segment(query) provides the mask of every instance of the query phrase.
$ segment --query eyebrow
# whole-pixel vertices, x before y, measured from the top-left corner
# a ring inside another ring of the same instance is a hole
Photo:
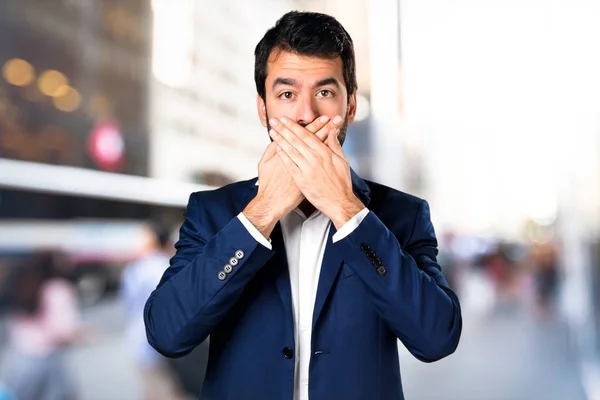
[[[298,81],[292,78],[279,77],[274,80],[272,87],[273,91],[277,86],[281,85],[294,86],[299,86]],[[341,85],[340,82],[334,77],[327,77],[316,82],[313,86],[314,88],[329,85],[333,85],[340,89]]]
[[[294,79],[293,78],[277,77],[274,81],[272,87],[273,91],[277,86],[281,85],[292,86],[298,86],[298,82]]]
[[[334,77],[329,77],[324,79],[323,79],[315,83],[314,87],[318,87],[330,85],[336,86],[339,89],[341,86],[340,82]]]

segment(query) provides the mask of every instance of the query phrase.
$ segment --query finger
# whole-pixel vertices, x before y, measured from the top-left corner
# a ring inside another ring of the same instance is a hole
[[[280,131],[286,138],[293,145],[304,155],[307,160],[314,161],[311,157],[316,153],[322,158],[326,157],[328,151],[327,146],[323,143],[324,137],[322,139],[309,132],[303,127],[296,123],[296,122],[286,118],[282,118],[281,121],[284,124],[285,128]],[[296,136],[308,146],[307,148],[300,146],[294,139],[290,137],[290,134]],[[289,130],[289,135],[287,131],[287,130]]]
[[[329,116],[324,115],[320,117],[315,119],[315,120],[305,127],[305,129],[309,131],[311,133],[315,134],[319,131],[324,127],[325,127],[330,120]]]
[[[299,168],[306,168],[307,161],[306,159],[299,149],[298,149],[287,140],[284,136],[271,128],[270,135],[277,144],[279,149],[280,147]],[[307,147],[304,143],[302,146]],[[296,141],[300,142],[296,137]]]
[[[318,131],[315,134],[322,142],[326,140],[331,132],[337,128],[341,126],[343,119],[341,116],[337,116],[332,119],[331,119],[329,123],[324,126]]]
[[[331,121],[323,127],[318,131],[315,134],[315,135],[319,141],[324,142],[328,137],[330,132],[335,129],[335,126]]]
[[[276,151],[278,144],[274,141],[269,143],[269,144],[266,148],[264,153],[261,159],[261,162],[265,162],[269,160],[274,156],[276,155],[277,149]]]
[[[277,147],[276,153],[280,158],[285,167],[292,176],[295,179],[302,174],[300,169],[296,163],[293,160],[285,151],[282,147]]]
[[[345,154],[344,154],[340,143],[339,140],[340,129],[334,129],[329,135],[326,141],[327,144],[332,151],[343,159],[345,160],[346,159]]]
[[[279,120],[283,125],[300,139],[312,147],[316,145],[322,143],[315,137],[316,136],[307,130],[307,129],[291,119],[284,117]]]
[[[295,149],[301,156],[310,161],[314,161],[316,154],[312,147],[321,146],[326,147],[324,144],[314,137],[314,135],[307,132],[299,124],[293,123],[287,118],[282,118],[279,122],[273,121],[272,125],[273,127],[270,133],[272,137],[275,141],[277,137],[281,137]],[[299,128],[304,138],[299,137],[297,133],[289,128],[293,126]],[[294,155],[288,152],[295,162]],[[277,134],[273,137],[273,133]],[[280,138],[276,140],[282,140]]]

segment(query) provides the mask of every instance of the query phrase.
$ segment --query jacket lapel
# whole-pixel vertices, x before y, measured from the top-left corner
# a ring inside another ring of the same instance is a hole
[[[282,302],[289,327],[293,329],[294,319],[292,305],[291,286],[289,274],[289,270],[286,251],[279,221],[271,234],[271,241],[272,247],[275,253],[270,261],[271,265],[271,270],[277,290]]]
[[[332,243],[332,236],[336,233],[336,229],[334,225],[330,223],[330,227],[325,250],[322,262],[313,313],[312,326],[314,327],[322,310],[329,293],[338,274],[343,261],[342,255]]]
[[[343,254],[338,250],[339,246],[333,246],[333,236],[337,231],[334,225],[330,223],[330,227],[325,250],[321,267],[313,314],[312,324],[314,328],[336,279],[338,275],[343,262]],[[367,207],[370,201],[370,192],[369,188],[363,180],[351,169],[351,174],[353,186],[353,190],[355,194],[362,202]]]

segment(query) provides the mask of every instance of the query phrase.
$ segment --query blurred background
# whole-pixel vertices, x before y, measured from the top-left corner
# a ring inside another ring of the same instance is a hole
[[[140,309],[167,265],[189,193],[256,176],[256,166],[269,139],[256,116],[252,50],[265,32],[284,13],[293,9],[326,12],[338,18],[354,39],[358,72],[358,114],[343,148],[359,175],[428,199],[440,246],[440,265],[462,301],[464,321],[463,337],[455,355],[434,364],[419,363],[399,344],[403,382],[407,400],[559,400],[600,399],[600,22],[600,2],[593,0],[113,0],[0,0],[0,350],[3,361],[0,373],[0,398],[66,399],[69,393],[86,400],[195,399],[202,383],[207,343],[182,360],[165,361],[145,347]]]

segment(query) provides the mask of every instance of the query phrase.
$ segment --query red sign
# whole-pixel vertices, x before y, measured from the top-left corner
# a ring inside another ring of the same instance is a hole
[[[125,143],[118,124],[113,121],[100,121],[94,128],[91,133],[89,140],[89,151],[92,158],[95,162],[102,170],[111,171],[116,171],[120,169],[124,162],[125,148]]]

